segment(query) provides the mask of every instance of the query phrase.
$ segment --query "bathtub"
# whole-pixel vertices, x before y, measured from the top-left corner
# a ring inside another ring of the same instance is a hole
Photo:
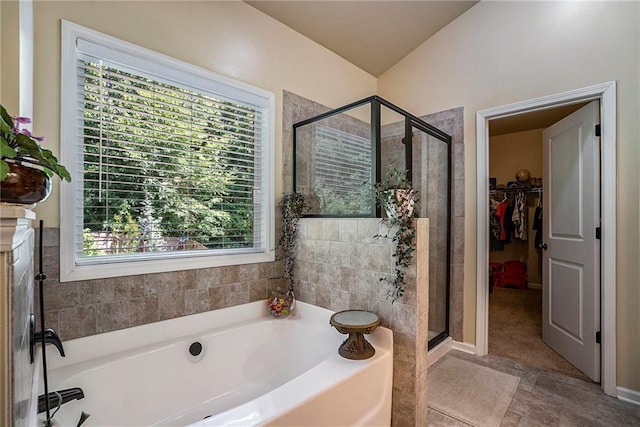
[[[91,415],[85,426],[390,426],[393,359],[392,331],[381,327],[367,337],[377,350],[373,358],[363,361],[346,360],[338,355],[337,348],[345,338],[329,325],[330,311],[298,301],[294,315],[284,319],[274,319],[268,314],[265,301],[251,303],[64,342],[67,358],[61,358],[53,347],[47,349],[50,391],[74,387],[82,388],[86,398],[65,403],[53,419],[56,426],[76,426],[82,411]]]

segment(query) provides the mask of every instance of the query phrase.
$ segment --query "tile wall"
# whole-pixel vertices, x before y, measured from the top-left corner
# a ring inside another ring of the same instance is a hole
[[[44,289],[46,326],[55,329],[63,340],[67,340],[125,328],[250,302],[266,298],[270,279],[276,276],[275,263],[263,263],[203,269],[60,283],[59,278],[59,229],[44,228],[44,268],[47,278]]]
[[[389,286],[379,278],[393,278],[393,244],[390,238],[374,238],[379,234],[388,234],[387,226],[374,218],[352,219],[324,218],[308,218],[301,221],[297,255],[298,299],[335,311],[350,309],[369,310],[379,315],[384,326],[394,330],[394,358],[393,425],[399,426],[416,425],[426,425],[427,397],[426,381],[427,367],[429,252],[429,219],[417,219],[416,258],[407,271],[406,291],[403,297],[393,302],[386,298]]]

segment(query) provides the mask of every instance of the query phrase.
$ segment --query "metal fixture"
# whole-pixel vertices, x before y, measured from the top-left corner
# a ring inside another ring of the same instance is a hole
[[[85,397],[82,389],[76,387],[52,392],[48,393],[48,400],[43,393],[38,398],[38,413],[46,412],[50,408],[58,408],[69,401],[82,399]]]
[[[46,344],[53,344],[57,348],[59,352],[61,357],[65,357],[64,349],[60,338],[55,330],[51,328],[48,328],[43,331],[35,332],[33,338],[33,343],[43,342]]]

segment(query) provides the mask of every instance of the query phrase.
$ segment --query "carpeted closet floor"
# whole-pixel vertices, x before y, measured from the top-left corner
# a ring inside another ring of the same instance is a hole
[[[494,288],[490,295],[489,312],[489,354],[522,362],[533,367],[553,371],[584,380],[591,381],[586,376],[542,341],[542,291],[535,289],[522,290],[507,288]]]

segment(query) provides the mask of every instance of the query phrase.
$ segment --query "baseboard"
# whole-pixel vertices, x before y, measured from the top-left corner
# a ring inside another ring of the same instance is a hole
[[[528,284],[528,288],[533,289],[542,289],[542,284],[537,283],[533,283],[529,282]]]
[[[640,406],[640,392],[635,390],[628,389],[624,387],[618,386],[617,389],[617,396],[620,400]]]
[[[455,341],[456,340],[452,341],[452,349],[464,352],[470,354],[476,354],[476,346],[473,344],[463,342]]]
[[[428,351],[428,356],[427,354],[428,362],[428,366],[430,366],[450,351],[452,347],[452,337],[448,337],[432,349]]]

